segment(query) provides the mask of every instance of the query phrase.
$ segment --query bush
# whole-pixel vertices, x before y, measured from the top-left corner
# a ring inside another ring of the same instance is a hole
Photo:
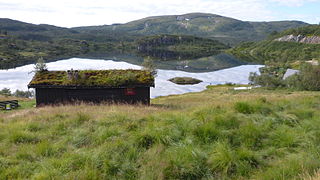
[[[140,136],[137,141],[138,147],[143,148],[149,149],[155,142],[156,141],[155,138],[149,135],[142,135],[144,136]]]
[[[11,94],[11,90],[8,88],[4,88],[0,91],[0,95],[9,96],[13,95]]]
[[[10,137],[10,141],[16,144],[31,143],[36,143],[40,141],[37,137],[28,133],[20,132],[13,132],[11,136]]]
[[[55,155],[57,153],[56,151],[50,143],[46,141],[45,141],[43,142],[42,142],[36,145],[36,150],[35,150],[37,154],[41,156],[48,157]]]
[[[301,68],[301,73],[297,75],[299,77],[296,79],[301,80],[297,83],[301,89],[302,87],[303,89],[304,90],[320,91],[320,66],[314,66],[310,64],[303,64]]]
[[[259,85],[263,87],[271,88],[272,89],[281,87],[281,88],[285,87],[291,89],[298,90],[319,91],[320,89],[320,66],[318,65],[313,65],[306,63],[301,65],[300,72],[301,73],[290,76],[284,80],[283,81],[282,77],[277,75],[277,73],[264,72],[259,75],[255,73],[251,73],[249,77],[250,82],[255,85]]]
[[[193,133],[197,138],[201,142],[205,144],[210,143],[218,139],[220,134],[220,133],[219,129],[215,127],[212,123],[208,124],[205,124],[198,127],[194,129]]]
[[[296,74],[287,78],[284,82],[288,88],[299,90],[318,91],[320,90],[320,67],[319,65],[317,66],[305,63],[306,64],[301,65],[300,72],[299,74]]]
[[[238,112],[245,114],[250,114],[254,113],[254,107],[249,104],[245,102],[236,102],[234,106],[235,110]]]
[[[174,148],[169,149],[166,153],[166,158],[168,161],[167,167],[164,169],[164,173],[163,174],[164,178],[162,179],[205,179],[206,175],[210,173],[209,169],[207,165],[207,154],[196,147],[188,146],[181,145]]]
[[[12,95],[16,97],[27,98],[35,97],[34,96],[34,91],[28,91],[16,90]]]
[[[217,142],[214,146],[213,151],[210,156],[208,162],[213,172],[218,173],[225,176],[227,175],[231,175],[240,174],[245,176],[247,175],[259,165],[258,157],[256,156],[254,152],[244,148],[240,148],[238,149],[234,148],[229,144],[225,142]]]
[[[249,77],[251,84],[258,85],[272,89],[274,89],[280,87],[284,87],[284,84],[281,78],[274,76],[275,75],[265,74],[258,75],[255,73],[251,73]]]
[[[34,97],[34,91],[30,91],[16,90],[13,94],[9,88],[2,88],[4,89],[0,90],[0,95],[9,96],[13,96],[23,98],[29,98]]]

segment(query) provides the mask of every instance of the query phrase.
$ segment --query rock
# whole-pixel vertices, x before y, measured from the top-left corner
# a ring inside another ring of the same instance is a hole
[[[178,21],[182,21],[186,18],[183,16],[177,16],[176,19]]]
[[[300,73],[300,71],[298,70],[291,69],[287,69],[286,73],[284,74],[283,79],[284,80],[293,75]]]
[[[251,87],[236,87],[232,89],[236,90],[250,90],[254,87],[249,86]]]
[[[280,38],[275,39],[274,41],[285,42],[294,42],[310,44],[320,44],[320,36],[310,36],[296,35],[298,36],[292,35],[288,35],[284,36]]]
[[[319,61],[315,59],[308,61],[305,62],[310,64],[312,65],[317,66],[319,65]]]

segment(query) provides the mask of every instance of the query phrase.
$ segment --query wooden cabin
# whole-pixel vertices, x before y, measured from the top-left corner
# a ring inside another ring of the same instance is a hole
[[[71,70],[69,71],[49,71],[37,72],[29,84],[27,88],[35,88],[36,102],[37,106],[44,105],[64,104],[66,103],[83,102],[102,103],[100,102],[123,103],[133,104],[136,103],[140,103],[148,105],[150,104],[150,87],[154,87],[154,78],[150,72],[141,70],[91,70],[75,71]]]

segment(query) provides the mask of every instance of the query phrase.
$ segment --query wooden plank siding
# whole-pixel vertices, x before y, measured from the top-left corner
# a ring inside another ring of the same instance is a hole
[[[88,88],[36,88],[36,102],[37,106],[55,104],[62,104],[76,102],[78,101],[83,102],[101,103],[102,102],[125,103],[130,104],[140,103],[148,105],[150,104],[150,87],[121,88],[98,88],[90,87]]]

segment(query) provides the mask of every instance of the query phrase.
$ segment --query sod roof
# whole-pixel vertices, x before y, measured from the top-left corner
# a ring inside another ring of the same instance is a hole
[[[72,76],[68,75],[67,71],[51,71],[37,72],[31,81],[28,86],[29,88],[46,87],[108,87],[112,88],[123,87],[154,87],[154,78],[150,72],[141,70],[134,70],[130,69],[128,70],[82,70],[77,73],[73,70]]]

